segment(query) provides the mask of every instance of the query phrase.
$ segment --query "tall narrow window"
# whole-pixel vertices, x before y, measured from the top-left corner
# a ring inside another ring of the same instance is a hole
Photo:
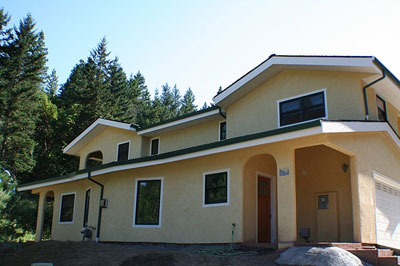
[[[129,154],[129,142],[125,142],[125,143],[118,144],[118,148],[117,161],[119,161],[128,160]]]
[[[324,118],[326,116],[325,103],[325,92],[324,91],[315,93],[287,100],[279,101],[279,110],[280,126],[283,126],[311,120],[320,118]]]
[[[90,204],[90,194],[91,190],[89,188],[87,191],[86,189],[85,197],[84,214],[83,227],[87,227],[88,225],[89,210]]]
[[[224,172],[208,173],[204,174],[204,203],[203,201],[204,206],[211,205],[221,205],[219,204],[226,205],[228,202],[229,184],[228,175],[228,171],[222,171]]]
[[[155,155],[159,154],[159,148],[160,140],[159,138],[155,138],[151,140],[150,155]]]
[[[135,213],[134,224],[141,226],[159,226],[160,224],[161,203],[162,191],[162,179],[153,179],[147,180],[141,179],[143,180],[137,180],[136,187],[136,198]]]
[[[59,218],[60,223],[69,223],[73,222],[74,207],[75,197],[75,193],[71,193],[73,194],[65,194],[61,196],[61,201],[60,220]]]
[[[386,103],[385,102],[381,97],[377,96],[377,100],[376,98],[377,103],[378,115],[378,120],[381,121],[387,121]]]
[[[219,140],[225,140],[226,138],[226,121],[222,122],[218,125],[220,126],[219,129]]]

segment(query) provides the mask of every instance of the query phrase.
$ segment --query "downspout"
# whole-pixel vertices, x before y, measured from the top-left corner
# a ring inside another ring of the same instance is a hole
[[[91,178],[91,171],[88,171],[88,179],[94,183],[100,186],[100,198],[98,214],[97,228],[96,235],[96,243],[100,242],[99,241],[100,231],[101,224],[102,210],[101,203],[103,199],[104,187],[104,185]]]
[[[372,82],[363,87],[364,106],[365,108],[365,120],[369,120],[369,112],[366,89],[369,87],[382,80],[386,77],[385,71],[383,68],[382,73],[383,76]]]

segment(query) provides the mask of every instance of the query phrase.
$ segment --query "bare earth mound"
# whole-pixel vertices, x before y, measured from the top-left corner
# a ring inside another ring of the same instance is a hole
[[[0,244],[0,265],[9,266],[29,266],[33,263],[53,263],[54,266],[68,266],[72,265],[79,266],[89,265],[120,266],[178,265],[275,265],[274,260],[280,255],[276,252],[267,250],[258,251],[254,251],[237,255],[224,256],[218,257],[207,254],[198,254],[208,252],[197,252],[200,251],[212,251],[221,247],[225,248],[228,246],[213,246],[195,245],[185,246],[181,245],[145,244],[120,244],[85,242],[77,242],[45,241],[38,243],[33,242],[14,244]]]

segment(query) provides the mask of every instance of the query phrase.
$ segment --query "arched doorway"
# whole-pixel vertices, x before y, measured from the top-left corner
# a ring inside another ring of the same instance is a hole
[[[103,161],[103,155],[101,151],[96,151],[88,154],[86,161],[86,168],[94,167],[100,165],[102,165]]]
[[[277,216],[276,209],[277,204],[276,195],[276,183],[277,165],[273,156],[268,154],[261,154],[252,157],[245,163],[243,176],[244,202],[244,215],[243,219],[244,223],[244,242],[251,243],[276,243],[277,222]]]

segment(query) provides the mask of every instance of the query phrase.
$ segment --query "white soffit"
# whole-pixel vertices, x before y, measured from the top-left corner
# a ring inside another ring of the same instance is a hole
[[[190,127],[196,125],[216,120],[222,119],[219,109],[215,109],[210,111],[191,116],[181,119],[169,122],[145,129],[138,131],[138,135],[141,135],[149,137],[153,137],[157,136],[177,130]]]
[[[99,118],[85,130],[69,144],[64,148],[63,152],[67,154],[74,155],[85,145],[91,140],[103,131],[108,127],[113,127],[133,131],[137,131],[131,127],[131,124],[114,121]]]
[[[283,56],[275,55],[270,58],[246,74],[227,88],[221,93],[213,98],[215,104],[222,107],[226,107],[233,103],[255,88],[259,86],[273,76],[283,70],[309,70],[332,71],[339,71],[363,73],[375,74],[379,74],[380,72],[373,62],[374,57],[338,57],[320,56],[322,57],[312,56],[308,57],[304,56]]]
[[[386,77],[386,78],[378,82],[372,86],[376,93],[380,96],[386,101],[392,104],[396,109],[400,110],[400,89],[390,78]]]

